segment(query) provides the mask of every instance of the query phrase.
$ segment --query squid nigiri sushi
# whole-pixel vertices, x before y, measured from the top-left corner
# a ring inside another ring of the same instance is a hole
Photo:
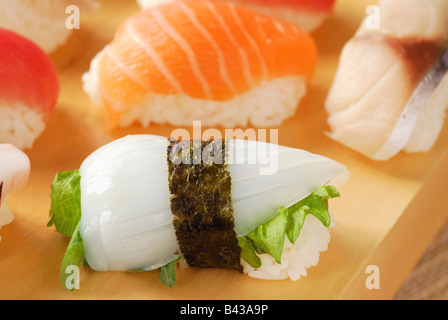
[[[312,32],[319,28],[331,13],[333,10],[335,0],[259,0],[214,0],[217,1],[228,1],[243,6],[260,13],[273,16],[275,17],[298,25],[307,32]],[[141,8],[147,8],[179,0],[137,0]]]
[[[46,128],[46,122],[55,108],[59,92],[59,81],[56,69],[46,54],[35,44],[31,41],[11,31],[0,28],[0,143],[10,143],[22,149],[31,148],[36,140]]]
[[[329,115],[328,121],[331,128],[330,137],[372,159],[382,161],[390,159],[402,151],[408,153],[425,152],[431,149],[438,137],[443,126],[448,102],[448,2],[443,0],[383,0],[378,4],[381,15],[380,28],[374,28],[365,21],[343,49],[334,82],[326,101],[326,109]]]
[[[8,197],[14,190],[25,187],[27,185],[30,172],[30,161],[27,155],[21,150],[10,144],[0,144],[0,227],[9,223],[14,219],[14,215],[8,207],[7,202]]]
[[[317,57],[316,45],[312,37],[296,26],[228,3],[198,0],[194,1],[184,1],[153,7],[139,12],[125,20],[116,33],[114,39],[92,61],[90,70],[83,76],[84,89],[94,103],[104,106],[109,116],[110,124],[125,127],[135,122],[146,126],[151,122],[178,126],[191,125],[193,121],[200,120],[204,126],[220,126],[231,127],[253,125],[259,127],[277,126],[294,114],[307,89],[307,83],[312,77]]]
[[[66,26],[66,22],[69,17],[67,10],[68,5],[75,5],[80,6],[84,10],[89,10],[97,5],[94,0],[41,0],[37,1],[33,0],[2,0],[0,3],[0,27],[8,29],[17,33],[35,42],[45,53],[50,54],[66,43],[73,30]]]
[[[105,145],[90,155],[77,170],[58,173],[53,183],[49,226],[55,225],[57,231],[72,238],[61,268],[61,278],[65,285],[67,278],[66,267],[79,264],[83,257],[91,268],[98,271],[161,270],[161,277],[171,286],[177,264],[203,268],[222,268],[245,273],[252,277],[264,279],[297,279],[307,274],[306,269],[317,264],[320,252],[325,251],[330,240],[329,228],[333,226],[334,220],[328,209],[328,199],[340,196],[335,187],[345,183],[349,173],[344,165],[328,158],[297,149],[256,141],[232,139],[200,141],[196,140],[175,140],[153,135],[130,135]],[[276,163],[275,170],[262,171],[269,162]]]

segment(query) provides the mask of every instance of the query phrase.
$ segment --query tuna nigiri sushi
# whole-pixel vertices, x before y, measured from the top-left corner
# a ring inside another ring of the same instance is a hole
[[[92,61],[90,71],[83,76],[84,88],[94,102],[105,107],[112,125],[127,126],[138,121],[146,127],[150,122],[177,125],[191,125],[194,120],[200,120],[204,126],[218,126],[233,127],[251,124],[258,127],[276,126],[293,115],[307,89],[306,84],[312,77],[317,57],[317,50],[313,38],[297,26],[228,3],[199,1],[184,1],[153,7],[139,12],[125,20],[110,43]]]
[[[307,32],[312,32],[322,25],[322,24],[331,13],[333,10],[335,0],[253,0],[214,0],[217,1],[225,1],[232,2],[238,5],[247,7],[252,10],[284,20],[298,25]],[[146,8],[179,0],[137,0],[141,8]]]
[[[59,92],[59,82],[57,72],[53,64],[46,54],[33,42],[11,31],[0,28],[0,143],[10,143],[22,149],[32,147],[35,141],[45,129],[47,120],[55,108]]]
[[[340,58],[340,64],[326,102],[326,108],[329,114],[328,122],[331,128],[330,137],[374,160],[389,160],[401,151],[409,153],[429,151],[436,141],[444,124],[445,115],[448,104],[448,2],[443,0],[383,0],[378,4],[381,15],[380,28],[374,28],[369,24],[363,22],[353,38],[345,45]]]
[[[0,3],[0,27],[11,30],[33,41],[43,50],[48,54],[53,52],[66,43],[73,30],[67,27],[66,22],[71,11],[67,11],[67,6],[74,5],[80,6],[84,10],[89,10],[97,4],[94,0],[31,0],[2,0]]]
[[[162,270],[161,278],[165,279],[167,270],[175,271],[177,263],[191,267],[231,269],[261,279],[298,279],[306,274],[306,269],[317,264],[320,252],[325,251],[330,240],[329,228],[333,226],[334,220],[328,209],[328,199],[340,196],[335,186],[343,184],[349,175],[346,167],[328,158],[297,149],[255,141],[232,139],[204,141],[192,140],[179,141],[151,135],[130,135],[107,144],[90,155],[82,164],[79,170],[62,172],[55,177],[52,187],[52,201],[49,226],[55,225],[57,231],[72,238],[61,268],[61,277],[66,284],[68,265],[79,265],[83,256],[90,267],[96,271]],[[277,168],[268,174],[260,170],[270,161],[275,161]]]
[[[8,207],[7,202],[8,196],[15,190],[26,186],[27,184],[30,172],[30,162],[28,156],[21,150],[10,144],[0,144],[0,227],[9,223],[14,219],[14,215]]]

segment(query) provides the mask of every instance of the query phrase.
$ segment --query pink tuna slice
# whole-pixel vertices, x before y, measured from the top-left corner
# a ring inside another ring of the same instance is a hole
[[[55,107],[59,93],[60,87],[56,69],[49,57],[35,44],[31,41],[11,31],[0,28],[0,96],[4,102],[3,105],[13,104],[17,102],[21,102],[25,105],[42,113],[47,117],[51,114]]]

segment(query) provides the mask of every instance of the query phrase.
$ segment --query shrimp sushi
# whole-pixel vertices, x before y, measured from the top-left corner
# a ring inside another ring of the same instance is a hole
[[[316,45],[312,37],[297,26],[224,2],[202,1],[180,1],[143,10],[125,20],[116,33],[114,38],[92,61],[90,70],[83,76],[84,89],[94,103],[105,107],[111,127],[117,126],[126,127],[137,121],[146,127],[151,122],[176,126],[190,125],[197,119],[205,126],[243,127],[251,124],[257,127],[277,126],[294,114],[307,89],[307,84],[312,77],[317,57]]]
[[[433,147],[442,129],[448,104],[448,2],[443,0],[383,0],[378,4],[381,15],[381,27],[376,29],[368,20],[363,22],[354,36],[345,46],[341,54],[339,65],[333,84],[326,101],[326,109],[329,115],[328,120],[331,130],[329,136],[339,142],[373,160],[384,161],[393,157],[402,151],[406,153],[426,152]]]
[[[21,150],[10,144],[0,144],[0,227],[9,223],[14,220],[14,215],[8,207],[7,202],[8,197],[14,190],[25,187],[27,184],[30,172],[30,161],[27,155]]]
[[[10,143],[22,149],[31,148],[36,140],[44,130],[48,119],[56,106],[59,93],[59,79],[54,65],[45,53],[33,42],[9,30],[0,29],[0,143]]]
[[[258,141],[234,139],[210,140],[177,140],[151,135],[130,135],[114,141],[98,149],[83,162],[79,170],[61,172],[54,178],[49,226],[55,225],[57,231],[72,238],[61,267],[61,278],[65,284],[67,279],[66,266],[79,265],[83,256],[89,267],[97,271],[151,271],[160,268],[162,276],[167,269],[175,271],[177,265],[202,268],[221,268],[247,274],[252,277],[264,279],[298,279],[307,274],[306,269],[317,264],[320,253],[327,250],[334,219],[328,208],[328,199],[340,196],[336,188],[346,182],[349,174],[345,166],[328,158],[297,149]],[[266,170],[269,163],[275,163],[274,170]]]
[[[66,22],[69,17],[67,9],[70,5],[80,6],[84,10],[90,10],[96,6],[96,2],[92,0],[41,0],[37,1],[33,0],[2,0],[0,3],[0,27],[8,29],[17,33],[35,42],[45,53],[50,54],[54,52],[66,43],[74,30],[66,26]]]
[[[263,14],[270,15],[289,22],[298,25],[307,32],[312,32],[319,28],[332,12],[336,0],[316,0],[312,1],[308,0],[214,0],[217,1],[228,1],[255,11]],[[137,0],[141,8],[146,8],[178,0]]]

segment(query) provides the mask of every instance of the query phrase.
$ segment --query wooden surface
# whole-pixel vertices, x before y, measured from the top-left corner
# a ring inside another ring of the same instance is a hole
[[[123,19],[139,9],[133,1],[103,1],[101,9],[94,16],[82,15],[81,30],[76,30],[68,44],[52,57],[59,68],[62,90],[57,108],[48,123],[46,130],[32,149],[27,151],[32,163],[32,172],[28,186],[12,195],[8,203],[15,213],[15,221],[1,229],[2,241],[0,245],[0,299],[392,299],[448,216],[448,210],[443,200],[448,186],[448,129],[445,127],[437,143],[431,151],[425,154],[409,155],[401,154],[386,163],[371,161],[331,140],[324,134],[328,129],[323,104],[335,73],[341,48],[353,34],[365,14],[366,7],[375,1],[339,0],[333,15],[315,35],[320,54],[315,77],[307,95],[294,117],[279,128],[279,143],[327,156],[347,165],[351,173],[350,181],[339,190],[343,196],[330,202],[336,221],[328,251],[322,254],[318,266],[309,269],[308,276],[297,281],[263,281],[229,271],[191,268],[179,270],[175,287],[169,289],[158,282],[158,271],[147,273],[97,272],[82,267],[80,289],[69,293],[59,281],[59,267],[69,240],[46,226],[50,204],[50,184],[58,171],[76,169],[91,152],[108,142],[128,134],[149,133],[168,136],[174,128],[167,126],[152,126],[146,129],[136,126],[125,129],[105,131],[102,111],[94,107],[82,90],[81,76],[89,67],[90,60],[111,38],[116,28]],[[380,271],[380,289],[367,290],[365,283],[368,276],[365,268],[370,265],[377,265]]]
[[[395,300],[448,300],[448,223],[446,223],[435,239],[430,245],[417,265],[413,270],[395,296]]]

